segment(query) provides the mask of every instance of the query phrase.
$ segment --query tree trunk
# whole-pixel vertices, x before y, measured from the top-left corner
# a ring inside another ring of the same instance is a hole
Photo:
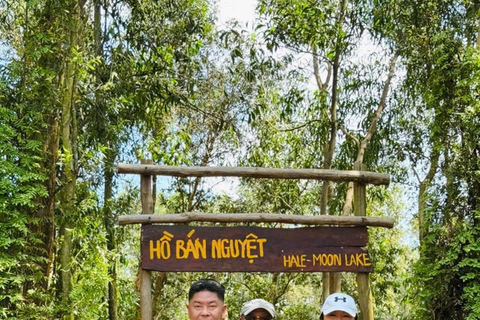
[[[430,155],[430,167],[425,178],[421,181],[419,185],[418,202],[418,220],[419,240],[420,246],[422,242],[425,235],[424,219],[424,215],[425,215],[424,211],[426,207],[426,196],[427,190],[429,186],[435,175],[438,165],[439,155],[438,151],[433,150]]]
[[[478,20],[477,21],[477,31],[476,46],[478,48],[480,48],[480,19]]]
[[[200,165],[201,166],[207,166],[207,165],[210,160],[213,150],[217,135],[217,132],[214,132],[214,133],[208,136],[206,144],[206,149],[205,153],[202,158]],[[198,189],[198,187],[201,181],[201,177],[196,177],[194,183],[192,190],[188,197],[188,199],[187,210],[190,212],[194,210],[196,206],[197,203],[193,202]]]
[[[115,160],[118,154],[117,146],[115,140],[107,141],[109,136],[108,134],[103,138],[106,148],[104,162],[104,204],[103,211],[107,245],[108,252],[114,252],[116,248],[114,222],[114,218],[112,210],[113,190],[113,185],[115,169]],[[118,320],[118,314],[116,260],[114,256],[109,260],[108,273],[109,277],[108,284],[108,312],[109,320]],[[94,35],[95,55],[104,61],[104,54],[102,37],[101,18],[101,4],[100,0],[94,0]],[[108,119],[104,97],[96,91],[95,94],[95,100],[97,108],[100,112],[104,113],[104,118]],[[103,79],[107,78],[105,65],[103,63],[98,66],[97,71],[96,83],[99,87],[103,85]],[[109,131],[105,128],[109,125],[102,122],[100,126],[104,132]]]
[[[57,160],[59,140],[59,129],[58,116],[56,112],[52,112],[52,114],[47,117],[47,139],[44,146],[44,153],[46,156],[46,165],[48,173],[48,179],[46,183],[46,186],[48,194],[42,215],[44,217],[43,232],[41,233],[44,237],[44,246],[47,258],[45,270],[46,281],[44,285],[45,289],[49,290],[52,283],[54,272],[54,265],[55,257],[54,253],[55,227],[55,204],[57,165]]]
[[[60,195],[61,210],[62,216],[60,220],[60,233],[61,241],[60,256],[61,298],[63,305],[68,308],[71,289],[72,272],[71,268],[72,246],[72,238],[71,234],[72,226],[72,218],[75,207],[76,175],[76,142],[77,138],[75,113],[75,75],[76,65],[72,58],[72,54],[71,49],[78,45],[80,41],[81,27],[81,20],[84,2],[80,1],[75,4],[73,16],[71,21],[65,21],[66,28],[70,31],[70,43],[68,48],[64,47],[63,70],[60,79],[61,105],[62,112],[61,123],[61,144],[65,159],[63,165],[64,168],[61,179],[62,189]]]
[[[335,54],[332,66],[333,75],[332,82],[332,87],[330,111],[330,122],[329,141],[324,150],[324,158],[323,169],[331,169],[336,145],[336,135],[338,130],[337,111],[338,89],[338,84],[340,68],[340,59],[343,49],[342,40],[340,36],[343,25],[346,5],[346,0],[341,0],[338,5],[337,17],[336,21],[337,35],[335,46]],[[324,215],[328,214],[327,209],[331,195],[332,183],[329,181],[324,181],[322,185],[320,208],[320,214]],[[324,285],[323,296],[324,301],[328,295],[334,292],[334,288],[339,286],[338,280],[342,277],[334,276],[330,273],[324,273],[323,287]]]
[[[392,79],[395,73],[396,62],[398,57],[395,53],[390,62],[389,71],[376,112],[368,131],[366,135],[362,141],[360,141],[356,138],[345,131],[347,137],[352,138],[355,142],[358,148],[356,162],[363,163],[364,156],[368,145],[376,131],[376,127],[377,123],[381,116],[382,112],[385,107],[386,102]],[[345,215],[351,215],[353,196],[354,190],[353,185],[349,184],[347,191],[346,198],[342,214]]]
[[[157,272],[154,274],[155,278],[154,282],[153,303],[153,318],[157,320],[159,315],[156,307],[158,304],[160,299],[160,295],[164,288],[166,280],[167,280],[167,273],[165,272]]]
[[[62,105],[62,113],[61,138],[63,151],[65,155],[64,171],[62,177],[63,188],[60,197],[62,215],[60,232],[61,240],[61,252],[60,256],[61,270],[60,268],[62,290],[61,291],[62,301],[66,304],[71,288],[71,252],[72,244],[71,231],[72,227],[71,222],[71,216],[75,206],[74,201],[76,183],[76,179],[73,159],[73,135],[71,131],[72,127],[72,109],[74,105],[72,97],[74,82],[73,66],[71,62],[67,62],[62,87],[63,94]]]
[[[104,226],[106,231],[108,252],[114,252],[116,248],[114,222],[114,218],[112,210],[113,190],[113,180],[115,169],[115,162],[117,151],[115,147],[108,147],[106,153],[104,175],[104,206],[103,210],[104,216]],[[116,269],[116,260],[113,256],[109,262],[108,272],[109,276],[108,287],[108,302],[109,320],[114,320],[118,319],[117,287],[116,282],[117,278]]]
[[[363,163],[364,156],[366,149],[374,134],[376,130],[376,126],[381,116],[382,112],[385,107],[392,79],[395,73],[396,62],[399,55],[395,54],[390,61],[389,70],[386,81],[383,88],[381,98],[380,96],[380,101],[371,124],[367,133],[363,140],[361,142],[352,135],[347,134],[348,137],[352,138],[356,142],[358,150],[357,152],[356,165]],[[342,213],[344,215],[350,215],[352,208],[352,203],[354,200],[354,183],[349,183],[346,195],[345,202]],[[341,287],[341,284],[336,284],[335,287]],[[341,281],[341,277],[337,277],[337,281]],[[356,210],[354,215],[358,215]],[[366,215],[366,212],[362,215]]]
[[[34,223],[28,226],[29,232],[36,235],[41,240],[43,245],[40,252],[36,255],[43,257],[44,259],[40,266],[45,276],[41,284],[44,289],[49,290],[53,281],[54,272],[55,256],[55,196],[57,192],[57,167],[60,133],[59,123],[60,119],[59,105],[44,110],[44,121],[46,125],[46,130],[37,139],[45,141],[42,148],[43,157],[43,166],[46,172],[47,178],[45,182],[45,187],[48,195],[46,198],[40,197],[39,202],[41,204],[39,209],[35,214],[38,219],[39,223]],[[26,81],[28,71],[32,66],[31,54],[24,50],[22,60],[23,63],[21,81],[22,92],[26,92]],[[30,21],[29,10],[31,6],[27,4],[25,7],[23,41],[23,47],[27,50],[26,48],[30,47],[29,39],[30,27]],[[51,29],[54,24],[50,19],[43,19],[39,31],[44,32]],[[43,68],[48,68],[51,60],[43,58],[38,63]],[[60,91],[60,84],[57,80],[56,91]],[[25,289],[30,289],[28,284]]]

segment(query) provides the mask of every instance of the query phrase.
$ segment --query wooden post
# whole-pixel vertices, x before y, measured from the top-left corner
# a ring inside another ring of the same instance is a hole
[[[151,271],[143,270],[140,261],[140,298],[141,320],[152,320],[153,318],[152,298],[151,281]],[[152,175],[141,175],[141,194],[142,214],[152,214],[154,209],[153,207],[152,186]],[[141,163],[144,164],[151,164],[154,162],[151,160],[142,160]]]
[[[373,311],[373,300],[370,285],[369,273],[357,273],[358,301],[360,309],[359,318],[361,320],[374,320]],[[363,183],[354,182],[354,212],[355,216],[366,216],[366,185]],[[359,162],[355,162],[354,166],[354,170],[363,171],[365,170],[366,166]]]

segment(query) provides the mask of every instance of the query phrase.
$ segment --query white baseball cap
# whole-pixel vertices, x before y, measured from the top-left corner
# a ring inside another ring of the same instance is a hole
[[[355,317],[357,313],[357,308],[354,299],[350,296],[346,294],[342,293],[335,293],[328,296],[323,305],[321,311],[324,315],[328,314],[334,311],[343,311],[349,314],[350,316]]]
[[[241,309],[241,315],[245,316],[257,309],[263,309],[267,311],[272,317],[273,318],[275,318],[275,311],[274,306],[270,303],[262,299],[253,299],[243,304],[242,308]]]

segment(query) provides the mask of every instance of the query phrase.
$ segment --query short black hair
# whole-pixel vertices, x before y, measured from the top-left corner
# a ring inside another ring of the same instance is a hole
[[[225,287],[216,281],[212,279],[200,279],[192,284],[190,287],[188,295],[189,301],[191,300],[194,295],[195,294],[202,291],[208,291],[216,293],[218,297],[222,302],[224,301],[225,291]]]

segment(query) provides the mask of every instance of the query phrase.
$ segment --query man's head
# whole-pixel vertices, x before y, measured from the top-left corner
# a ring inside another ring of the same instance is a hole
[[[276,313],[273,305],[270,303],[262,299],[253,299],[243,304],[241,311],[241,318],[247,320],[271,320],[275,319]]]
[[[187,306],[188,315],[190,320],[220,320],[225,319],[227,306],[225,305],[224,300],[225,288],[220,284],[214,280],[208,279],[201,279],[191,285],[189,292],[189,302]]]

